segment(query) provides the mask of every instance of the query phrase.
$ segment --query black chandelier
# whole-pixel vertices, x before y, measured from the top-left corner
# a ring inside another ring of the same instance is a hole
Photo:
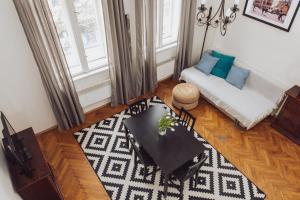
[[[212,6],[208,9],[207,8],[205,4],[206,4],[206,0],[202,0],[200,7],[198,7],[197,20],[197,24],[200,26],[206,26],[206,29],[202,48],[201,55],[202,56],[204,46],[208,29],[210,27],[217,28],[219,25],[221,36],[225,36],[227,32],[228,23],[229,24],[235,21],[237,12],[239,11],[238,4],[239,6],[239,0],[235,0],[234,3],[233,7],[229,8],[225,14],[225,0],[221,0],[221,2],[219,6],[214,15],[212,15]],[[207,11],[208,10],[208,14]]]
[[[198,25],[201,26],[207,25],[213,27],[213,28],[217,28],[220,23],[220,31],[222,36],[226,36],[227,28],[228,24],[233,23],[236,18],[236,14],[239,10],[238,6],[239,2],[239,0],[235,0],[234,3],[233,7],[229,8],[225,14],[225,0],[222,0],[215,14],[212,17],[212,7],[209,8],[208,14],[206,14],[207,8],[205,5],[206,4],[206,0],[202,0],[201,6],[198,9],[197,17]]]

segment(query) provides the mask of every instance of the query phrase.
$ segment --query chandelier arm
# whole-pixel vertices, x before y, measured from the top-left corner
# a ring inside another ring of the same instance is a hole
[[[215,20],[214,23],[211,23],[210,26],[214,28],[217,28],[219,24],[219,21],[216,22]]]
[[[221,7],[222,7],[221,10],[220,15],[221,19],[225,19],[225,4],[224,0],[222,0]]]
[[[223,20],[220,24],[220,32],[222,36],[225,36],[227,32],[227,23],[224,23]]]
[[[197,20],[199,23],[204,25],[209,24],[212,22],[220,11],[222,7],[223,3],[224,5],[224,0],[222,0],[222,1],[214,15],[208,19],[208,20],[204,22],[200,22],[199,19],[199,14],[201,14],[199,13],[204,14],[203,12],[198,12],[197,16]],[[201,17],[200,15],[200,19],[202,19],[206,18],[205,16]]]
[[[222,3],[221,3],[214,15],[211,17],[209,23],[213,21],[219,12],[222,6]],[[221,1],[223,2],[225,0]]]
[[[231,14],[229,18],[230,19],[230,23],[234,22],[236,18],[237,14],[236,16],[236,12],[235,12]]]
[[[207,33],[207,29],[209,26],[213,28],[218,28],[216,27],[220,26],[220,32],[222,36],[225,36],[227,32],[228,24],[233,23],[237,17],[237,13],[239,10],[238,5],[236,4],[231,8],[230,9],[231,12],[227,11],[225,14],[225,6],[226,0],[221,0],[221,1],[215,13],[211,16],[212,10],[212,6],[210,6],[209,11],[210,12],[206,13],[207,9],[204,4],[201,4],[201,7],[198,8],[199,10],[196,16],[197,20],[197,24],[200,26],[207,26],[206,31]]]
[[[197,15],[197,24],[201,26],[203,26],[207,24],[207,22],[202,22],[202,19],[206,18],[205,17],[204,13],[200,12],[198,12]]]
[[[206,18],[205,13],[203,12],[198,12],[197,14],[197,18],[203,19],[201,18]]]
[[[208,24],[204,23],[198,21],[197,24],[197,25],[202,27],[203,26],[207,25]]]

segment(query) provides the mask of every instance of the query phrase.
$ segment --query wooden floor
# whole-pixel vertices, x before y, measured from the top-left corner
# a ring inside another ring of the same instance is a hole
[[[195,128],[201,135],[261,189],[266,193],[268,200],[300,200],[300,147],[295,144],[271,128],[268,119],[261,123],[251,130],[246,132],[241,130],[227,117],[204,100],[201,100],[197,108],[191,112],[197,117]],[[99,180],[73,136],[72,133],[82,128],[87,127],[124,109],[127,106],[120,106],[116,108],[110,108],[110,105],[87,114],[87,119],[85,124],[70,131],[62,132],[55,130],[38,135],[39,142],[45,156],[53,168],[60,187],[66,200],[110,199],[109,198]],[[161,82],[155,94],[165,101],[171,107],[171,90],[177,83],[168,79],[167,81]]]

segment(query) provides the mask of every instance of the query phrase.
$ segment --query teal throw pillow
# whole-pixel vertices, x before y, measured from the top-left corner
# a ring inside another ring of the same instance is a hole
[[[211,73],[212,74],[221,78],[226,78],[234,62],[235,58],[235,57],[227,55],[222,54],[216,51],[212,51],[211,55],[214,57],[218,58],[220,59],[214,67]]]

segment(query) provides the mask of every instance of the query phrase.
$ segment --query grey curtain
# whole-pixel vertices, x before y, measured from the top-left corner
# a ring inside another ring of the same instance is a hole
[[[126,19],[123,0],[102,0],[103,5],[105,26],[107,35],[108,54],[109,54],[110,75],[112,87],[112,107],[121,104],[128,103],[128,101],[149,91],[154,91],[157,84],[156,59],[156,0],[132,0],[130,7],[131,9],[130,22]]]
[[[136,39],[131,41],[132,47],[132,63],[133,67],[136,71],[136,94],[141,95],[149,91],[153,93],[157,85],[157,76],[156,53],[156,44],[157,12],[157,0],[133,0],[131,7],[131,37]]]
[[[181,12],[180,23],[178,39],[177,55],[175,65],[173,78],[177,80],[178,80],[183,69],[187,68],[191,66],[192,52],[193,45],[194,29],[196,15],[196,11],[197,1],[195,0],[183,0],[182,3]]]
[[[135,96],[134,83],[133,81],[134,71],[131,67],[131,59],[130,52],[129,35],[127,27],[126,18],[124,9],[123,0],[102,0],[104,15],[104,19],[107,39],[110,74],[112,89],[112,106],[115,106],[121,103],[122,104],[129,103],[127,102]]]
[[[48,4],[46,0],[14,0],[15,6],[24,29],[30,46],[38,66],[45,89],[49,99],[57,121],[59,126],[64,129],[68,129],[75,125],[78,125],[84,121],[84,114],[77,95],[68,67],[56,30]]]

